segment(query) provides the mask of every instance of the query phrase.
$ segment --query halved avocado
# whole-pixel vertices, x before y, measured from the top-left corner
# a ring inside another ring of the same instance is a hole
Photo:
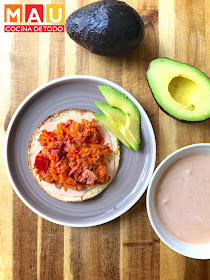
[[[159,58],[152,61],[147,72],[147,79],[153,95],[156,101],[162,110],[179,121],[186,121],[191,122],[198,121],[202,121],[210,118],[210,79],[201,71],[189,65],[166,58]]]
[[[95,103],[100,110],[106,115],[114,127],[116,127],[120,132],[126,139],[126,140],[129,144],[134,150],[138,151],[139,147],[139,146],[135,141],[131,132],[126,128],[126,124],[128,120],[126,120],[130,117],[126,115],[121,109],[114,107],[107,103],[99,102],[95,102]]]
[[[131,100],[127,98],[127,96],[107,86],[99,86],[99,89],[109,104],[122,110],[126,115],[126,122],[125,127],[130,133],[131,134],[136,146],[140,145],[140,118],[141,120],[140,114],[137,108]],[[138,148],[138,149],[136,147],[135,150],[139,150],[139,147]]]
[[[131,150],[132,150],[132,148],[125,137],[124,136],[118,129],[118,127],[116,127],[114,123],[111,122],[107,116],[103,113],[93,113],[94,117],[100,122],[106,126],[122,143],[123,144]]]

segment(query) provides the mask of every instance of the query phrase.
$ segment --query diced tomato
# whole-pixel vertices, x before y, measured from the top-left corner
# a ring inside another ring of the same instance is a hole
[[[47,171],[49,165],[49,161],[48,159],[37,155],[35,159],[34,167],[41,171]]]
[[[99,136],[98,141],[98,142],[100,145],[103,141],[104,140],[102,136]]]

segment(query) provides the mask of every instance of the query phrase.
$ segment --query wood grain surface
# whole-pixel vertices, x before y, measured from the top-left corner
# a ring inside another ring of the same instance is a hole
[[[157,143],[157,165],[169,154],[182,146],[200,142],[210,142],[210,121],[192,124],[186,124],[178,122],[160,111],[151,94],[147,83],[145,73],[149,63],[153,59],[159,57],[167,57],[188,63],[200,69],[210,77],[210,0],[126,0],[126,2],[136,9],[142,17],[145,24],[146,31],[143,43],[131,53],[125,56],[113,58],[97,56],[77,45],[64,33],[4,33],[1,25],[0,42],[0,140],[1,159],[3,155],[5,134],[9,121],[16,108],[27,95],[39,86],[55,78],[69,75],[82,74],[93,75],[108,79],[122,86],[138,100],[147,113],[151,121],[155,132]],[[14,192],[7,177],[3,160],[0,160],[0,280],[66,279],[82,280],[113,279],[148,279],[175,280],[210,279],[210,261],[193,260],[182,256],[174,252],[161,242],[152,229],[147,216],[145,204],[145,195],[126,213],[116,220],[100,226],[88,228],[72,228],[60,226],[47,221],[36,215],[23,204]],[[34,4],[48,3],[57,4],[65,4],[66,17],[76,9],[93,1],[83,0],[27,0],[14,0],[9,3]],[[3,18],[3,3],[10,2],[1,0],[1,18]]]

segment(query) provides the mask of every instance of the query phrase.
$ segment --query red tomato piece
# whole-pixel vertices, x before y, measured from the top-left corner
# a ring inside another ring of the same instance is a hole
[[[102,136],[99,136],[98,141],[98,142],[100,145],[103,141],[104,140]]]
[[[35,161],[34,167],[40,170],[41,171],[47,171],[49,164],[49,160],[46,158],[40,156],[36,156]]]

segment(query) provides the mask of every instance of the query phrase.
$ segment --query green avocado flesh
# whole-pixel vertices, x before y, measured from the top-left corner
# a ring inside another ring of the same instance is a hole
[[[147,72],[147,79],[154,97],[160,108],[173,117],[181,121],[201,121],[210,118],[210,79],[203,73],[199,70],[189,65],[166,58],[159,58],[152,61]]]
[[[106,127],[119,139],[122,143],[123,144],[131,150],[132,150],[132,148],[128,142],[123,134],[119,131],[117,125],[116,127],[115,123],[111,122],[107,116],[103,113],[93,113],[94,117]]]
[[[95,102],[95,103],[100,110],[107,116],[112,124],[117,127],[117,128],[126,139],[128,139],[129,144],[131,145],[132,149],[137,150],[139,149],[138,145],[133,138],[133,136],[130,132],[126,127],[126,124],[128,116],[120,109],[119,108],[113,107],[107,103],[97,102]]]
[[[126,135],[125,136],[134,150],[138,151],[139,150],[140,138],[140,114],[138,110],[131,100],[127,98],[127,96],[107,86],[99,86],[99,89],[109,104],[113,109],[112,111],[110,107],[109,108],[109,112],[103,107],[104,114],[106,110],[106,115],[114,122],[118,121],[118,125],[121,124],[120,128],[121,127],[124,126],[125,131]],[[116,112],[113,116],[114,109],[116,109],[112,107],[115,107],[121,110],[121,111],[124,115],[124,117],[119,118],[119,112],[118,110],[118,114],[116,117]]]

